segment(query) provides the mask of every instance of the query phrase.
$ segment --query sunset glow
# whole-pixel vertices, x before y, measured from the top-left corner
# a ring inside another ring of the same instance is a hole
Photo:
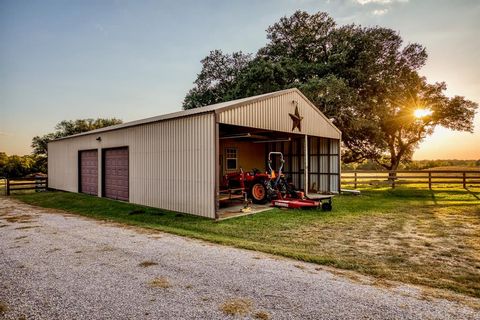
[[[430,109],[420,108],[419,108],[414,111],[414,116],[417,118],[422,118],[428,116],[432,114],[432,112]]]
[[[310,13],[325,12],[337,22],[338,27],[353,24],[369,27],[379,26],[392,29],[400,35],[406,45],[416,43],[426,47],[428,58],[425,65],[417,71],[430,84],[446,82],[448,97],[461,96],[480,104],[478,56],[480,45],[478,38],[480,7],[478,0],[441,1],[435,0],[369,0],[323,1],[272,0],[254,1],[247,5],[244,1],[142,1],[135,5],[127,1],[105,0],[93,6],[81,1],[26,1],[4,0],[0,2],[0,40],[4,45],[0,51],[0,151],[12,155],[32,154],[32,138],[54,132],[56,124],[64,120],[107,118],[115,117],[126,122],[180,111],[186,94],[192,86],[201,66],[200,61],[212,50],[218,49],[227,54],[237,51],[254,54],[268,42],[265,30],[281,18],[300,10]],[[414,159],[480,159],[480,108],[474,119],[473,133],[457,131],[438,127],[434,134],[421,142],[415,152]],[[440,116],[438,109],[420,96],[395,97],[402,122],[420,125],[432,116]],[[434,112],[429,116],[425,110],[430,108]],[[339,107],[344,105],[339,99]]]

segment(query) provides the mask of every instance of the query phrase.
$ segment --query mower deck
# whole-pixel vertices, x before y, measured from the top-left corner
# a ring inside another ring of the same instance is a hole
[[[286,200],[285,199],[281,200],[272,200],[272,205],[278,207],[291,208],[295,209],[304,208],[317,208],[320,206],[321,202],[312,200],[294,199],[290,199]]]

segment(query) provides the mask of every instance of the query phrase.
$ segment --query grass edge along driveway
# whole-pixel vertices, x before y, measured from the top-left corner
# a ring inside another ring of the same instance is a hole
[[[81,194],[64,192],[50,192],[16,195],[15,198],[32,205],[63,210],[93,218],[153,229],[212,242],[284,256],[300,260],[352,270],[381,279],[391,280],[449,290],[480,298],[480,209],[479,190],[447,189],[434,190],[410,188],[392,190],[383,188],[362,190],[362,196],[341,195],[335,198],[333,212],[276,209],[254,215],[217,222],[204,218]]]

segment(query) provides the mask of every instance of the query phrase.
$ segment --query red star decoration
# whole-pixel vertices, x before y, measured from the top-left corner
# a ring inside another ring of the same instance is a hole
[[[293,122],[292,131],[296,130],[294,129],[297,128],[298,128],[299,131],[301,131],[301,122],[303,119],[303,117],[301,117],[298,110],[298,106],[295,107],[295,112],[294,114],[290,113],[289,114]]]

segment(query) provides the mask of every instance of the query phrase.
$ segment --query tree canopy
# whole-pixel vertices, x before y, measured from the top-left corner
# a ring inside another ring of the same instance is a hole
[[[326,13],[320,12],[313,14],[297,10],[292,16],[282,18],[267,29],[267,43],[254,55],[237,52],[228,55],[217,49],[202,60],[202,68],[192,88],[185,97],[183,107],[188,109],[288,88],[297,87],[324,113],[330,118],[334,118],[334,123],[342,132],[344,148],[343,161],[348,163],[369,159],[388,169],[397,169],[400,163],[410,160],[416,147],[439,125],[454,130],[473,132],[473,120],[477,104],[460,96],[450,97],[445,96],[446,83],[431,83],[418,73],[427,61],[426,48],[416,43],[405,44],[397,31],[381,27],[363,27],[355,24],[340,26]],[[422,116],[414,116],[417,109],[425,110]]]
[[[22,156],[14,155],[8,155],[4,152],[0,152],[0,177],[12,178],[23,177],[29,174],[37,173],[41,172],[42,173],[46,173],[46,164],[40,156],[34,155],[26,155]]]
[[[66,120],[62,121],[55,126],[55,131],[51,133],[46,134],[42,136],[35,136],[32,140],[31,146],[33,149],[33,154],[37,155],[46,156],[47,154],[47,148],[48,142],[54,139],[89,131],[113,125],[122,123],[123,121],[115,118],[107,119],[97,118],[99,119],[88,119]]]

